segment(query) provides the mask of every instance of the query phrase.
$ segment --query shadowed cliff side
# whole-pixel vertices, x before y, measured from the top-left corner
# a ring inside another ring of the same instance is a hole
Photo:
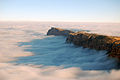
[[[110,36],[96,34],[84,32],[83,31],[75,32],[68,30],[66,30],[58,28],[53,28],[53,27],[48,31],[47,35],[63,36],[67,36],[66,41],[68,43],[73,43],[74,45],[81,46],[85,48],[89,48],[99,50],[104,50],[109,51],[107,52],[108,56],[113,57],[114,57],[120,60],[120,37]]]

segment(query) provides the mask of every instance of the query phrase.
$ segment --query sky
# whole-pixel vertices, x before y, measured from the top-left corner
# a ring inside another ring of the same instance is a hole
[[[55,21],[62,22],[60,21],[67,22],[120,22],[120,0],[0,0],[0,21]]]

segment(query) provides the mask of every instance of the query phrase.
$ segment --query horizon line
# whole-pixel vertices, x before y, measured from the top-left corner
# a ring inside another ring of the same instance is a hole
[[[71,23],[69,22],[76,23],[120,23],[120,22],[116,22],[104,21],[95,21],[97,22],[93,21],[37,21],[33,20],[35,21],[27,20],[20,20],[16,21],[12,20],[0,20],[0,22],[58,22],[62,23],[60,22],[67,23]]]

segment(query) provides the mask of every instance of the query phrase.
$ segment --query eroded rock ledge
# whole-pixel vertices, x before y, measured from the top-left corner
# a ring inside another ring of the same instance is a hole
[[[108,55],[108,56],[113,57],[114,57],[120,60],[120,37],[110,36],[96,34],[84,32],[83,31],[75,32],[69,30],[59,29],[61,28],[56,28],[52,27],[48,32],[47,35],[63,36],[64,36],[68,37],[66,38],[66,42],[71,43],[73,43],[75,45],[81,46],[85,48],[89,48],[99,50],[106,50]]]

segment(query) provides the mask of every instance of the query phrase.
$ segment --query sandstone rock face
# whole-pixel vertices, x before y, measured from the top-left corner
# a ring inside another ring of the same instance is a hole
[[[62,36],[67,36],[66,41],[66,42],[71,43],[75,44],[73,45],[81,46],[85,48],[89,48],[99,50],[105,50],[109,52],[107,52],[108,56],[113,57],[114,57],[120,60],[120,37],[117,37],[102,35],[89,33],[81,31],[79,32],[75,32],[68,30],[61,29],[57,28],[52,28],[48,31],[47,35],[51,35]]]
[[[102,35],[94,34],[92,34],[84,32],[78,32],[76,33],[70,33],[66,40],[68,43],[72,43],[79,46],[83,46],[85,48],[89,48],[99,50],[105,50],[109,51],[107,52],[108,56],[117,58],[117,60],[118,58],[120,62],[120,40],[116,39],[116,37]]]
[[[68,36],[70,32],[71,33],[75,33],[73,31],[61,29],[60,28],[56,28],[52,27],[47,33],[47,35],[51,35],[60,36]]]
[[[75,33],[69,33],[71,34],[67,37],[66,41],[70,43],[72,42],[72,43],[76,45],[85,47],[86,48],[90,48],[98,50],[108,50],[111,45],[113,42],[113,38],[112,37],[104,36],[105,35],[92,34],[84,32],[79,32]]]

